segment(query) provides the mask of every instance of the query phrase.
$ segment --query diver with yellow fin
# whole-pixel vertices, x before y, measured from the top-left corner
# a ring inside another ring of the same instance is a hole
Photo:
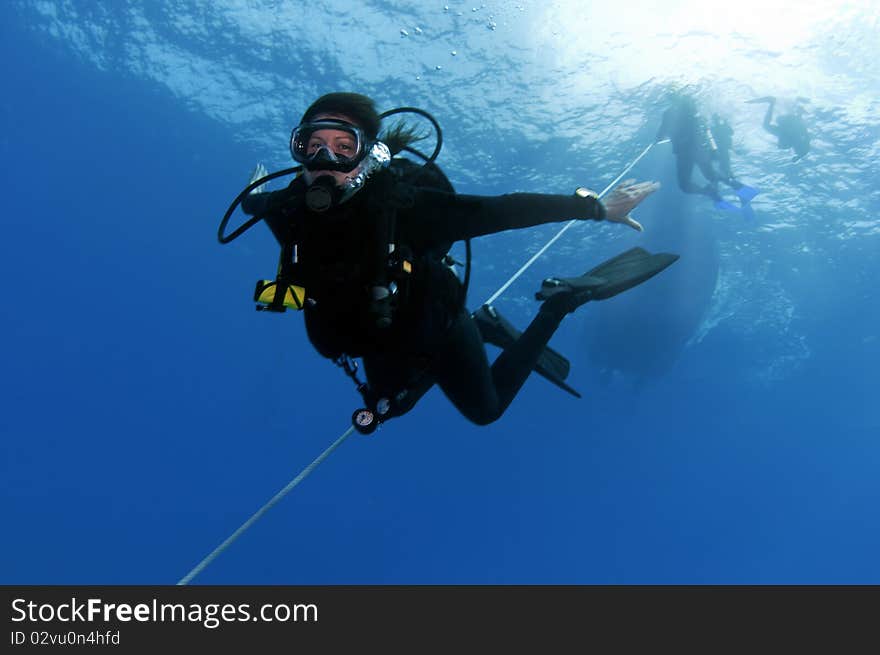
[[[569,362],[546,346],[564,317],[588,301],[605,299],[648,280],[674,262],[678,255],[655,255],[633,248],[576,278],[548,278],[536,296],[542,303],[534,319],[521,334],[484,307],[472,314],[465,307],[470,268],[469,239],[503,231],[574,219],[617,222],[641,231],[642,227],[628,213],[660,185],[626,180],[604,200],[582,187],[571,195],[518,193],[496,196],[458,195],[435,162],[443,140],[438,123],[426,112],[409,107],[378,114],[371,98],[355,93],[333,93],[320,97],[306,110],[290,137],[291,154],[300,167],[253,179],[224,217],[219,230],[220,242],[229,242],[258,221],[264,219],[281,247],[277,279],[258,283],[256,298],[262,306],[280,311],[290,307],[302,309],[308,336],[316,351],[340,365],[357,384],[366,406],[352,416],[355,427],[366,434],[387,419],[407,413],[435,383],[466,419],[482,426],[500,418],[534,369],[574,395],[579,395],[564,384]],[[410,111],[430,119],[437,133],[437,145],[430,157],[411,147],[419,137],[401,122],[379,136],[383,117]],[[449,267],[448,249],[459,240],[468,246],[468,264],[463,282]],[[227,237],[223,231],[238,201],[252,218]],[[293,172],[301,173],[285,188],[273,192],[253,191],[272,178]],[[490,366],[484,342],[498,343],[503,350]],[[367,381],[357,380],[357,358],[362,360]],[[399,155],[405,152],[422,158],[422,165]]]

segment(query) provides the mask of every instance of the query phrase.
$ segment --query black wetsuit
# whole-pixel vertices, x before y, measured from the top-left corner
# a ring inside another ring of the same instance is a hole
[[[595,218],[600,210],[597,201],[572,195],[514,194],[491,197],[458,194],[394,183],[390,171],[378,172],[352,199],[323,213],[310,211],[304,204],[305,182],[299,177],[284,190],[247,197],[242,206],[247,213],[264,217],[279,243],[296,242],[298,256],[297,283],[306,288],[305,321],[310,341],[323,356],[334,359],[342,354],[362,358],[371,394],[392,400],[392,416],[407,412],[435,382],[465,417],[478,424],[488,424],[501,416],[532,370],[538,357],[565,315],[545,304],[519,340],[489,365],[480,332],[463,302],[461,284],[453,272],[440,259],[452,242],[502,231],[575,218]],[[370,288],[386,273],[387,249],[382,211],[394,196],[393,244],[413,262],[411,274],[398,275],[392,326],[378,328],[371,307]]]

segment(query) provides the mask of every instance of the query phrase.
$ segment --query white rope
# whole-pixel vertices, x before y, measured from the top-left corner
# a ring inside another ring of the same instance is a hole
[[[580,219],[573,219],[562,227],[558,233],[533,256],[505,283],[487,300],[483,304],[490,305],[519,277],[557,240],[574,224],[580,222]],[[603,198],[614,185],[621,179],[648,153],[655,143],[651,143],[644,149],[640,155],[636,158],[599,194],[599,199]],[[658,143],[665,143],[669,139],[657,142]]]
[[[265,513],[282,499],[304,479],[346,439],[355,430],[352,425],[330,446],[297,476],[256,512],[231,535],[176,584],[179,585],[186,585],[215,559]]]
[[[303,480],[347,438],[354,430],[353,426],[347,429],[340,437],[289,483],[265,504],[213,551],[176,584],[185,586],[232,544],[239,537],[264,514],[272,507],[279,502]],[[506,282],[485,304],[491,304],[496,299],[542,254],[572,225],[579,220],[574,218],[566,224],[553,238]],[[616,177],[599,195],[600,199],[627,173],[644,157],[654,144],[653,142]],[[669,140],[657,142],[663,143]]]

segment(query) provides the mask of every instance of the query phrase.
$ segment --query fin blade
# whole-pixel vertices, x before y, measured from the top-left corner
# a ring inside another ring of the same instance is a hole
[[[593,299],[607,299],[642,283],[664,270],[673,263],[679,259],[679,255],[664,253],[652,254],[639,247],[635,247],[608,260],[586,273],[590,277],[601,277],[605,279],[605,283],[593,291]]]
[[[551,383],[564,391],[577,398],[582,398],[582,395],[576,390],[563,381],[544,374],[540,369],[536,368],[535,372],[539,374]]]
[[[563,356],[549,347],[545,347],[544,351],[539,358],[534,371],[556,386],[577,398],[582,398],[582,395],[564,381],[567,377],[570,371],[570,362]]]
[[[548,346],[547,345],[541,354],[536,364],[535,370],[543,375],[552,377],[559,380],[566,380],[570,371],[570,362],[562,355]]]
[[[740,210],[736,206],[729,202],[724,200],[718,200],[713,203],[715,208],[724,211],[731,211],[736,212]]]
[[[750,202],[761,192],[757,188],[746,185],[743,185],[734,191],[736,192],[741,201],[744,205]]]
[[[639,247],[634,247],[604,262],[577,278],[551,278],[543,281],[541,289],[534,295],[536,299],[546,301],[560,294],[563,303],[566,297],[572,300],[568,312],[591,300],[607,299],[644,282],[663,270],[679,259],[679,255],[664,253],[652,254]]]

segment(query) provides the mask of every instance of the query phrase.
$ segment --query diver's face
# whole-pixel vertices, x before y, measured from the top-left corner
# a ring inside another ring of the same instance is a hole
[[[308,153],[312,154],[322,147],[327,147],[336,154],[350,157],[356,146],[352,137],[349,133],[342,130],[326,129],[313,132],[308,145]],[[327,170],[304,171],[303,175],[307,184],[311,184],[318,176],[331,175],[334,179],[337,186],[341,186],[350,178],[354,177],[359,172],[360,166],[351,171],[346,172]],[[314,116],[311,120],[334,119],[343,121],[360,128],[350,117],[343,114],[329,113],[321,113]]]

